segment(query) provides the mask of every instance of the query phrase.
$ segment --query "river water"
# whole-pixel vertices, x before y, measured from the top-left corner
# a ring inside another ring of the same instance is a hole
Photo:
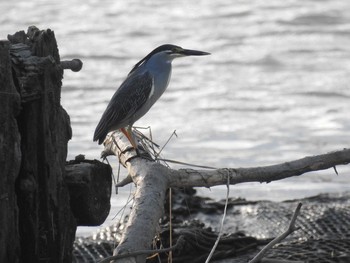
[[[34,24],[41,29],[51,28],[55,32],[62,60],[76,58],[83,60],[84,68],[78,73],[65,71],[62,93],[62,104],[71,117],[73,137],[69,144],[68,160],[79,154],[85,154],[87,158],[98,160],[102,147],[92,141],[93,132],[110,98],[134,64],[158,45],[169,43],[210,52],[212,56],[183,58],[174,61],[172,79],[167,91],[144,118],[137,122],[136,126],[151,126],[154,140],[162,146],[175,129],[178,137],[172,139],[163,152],[164,158],[217,167],[250,167],[274,164],[349,147],[350,135],[349,113],[350,109],[350,1],[312,0],[231,1],[227,0],[175,1],[154,0],[150,1],[133,0],[129,1],[66,0],[54,1],[25,0],[9,1],[0,0],[0,39]],[[323,192],[341,192],[350,189],[350,167],[338,166],[339,176],[331,169],[267,184],[247,183],[231,187],[231,197],[243,197],[249,199],[283,200],[308,196]],[[109,225],[119,219],[112,219],[125,203],[132,189],[126,186],[119,190],[119,195],[113,195],[111,214],[104,224]],[[226,195],[226,186],[209,189],[199,189],[199,194],[219,199]],[[80,228],[79,234],[84,235],[91,233],[95,228]],[[117,171],[117,160],[110,157],[113,166]]]

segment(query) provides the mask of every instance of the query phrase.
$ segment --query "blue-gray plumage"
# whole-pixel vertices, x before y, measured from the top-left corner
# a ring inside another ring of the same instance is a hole
[[[204,55],[208,55],[209,53],[200,51],[184,49],[178,46],[167,44],[158,47],[136,64],[130,72],[127,77],[115,93],[108,105],[95,131],[93,140],[101,144],[104,140],[108,132],[119,129],[126,135],[136,149],[136,145],[131,134],[131,127],[137,120],[147,113],[152,106],[160,97],[166,89],[170,80],[171,74],[171,63],[174,58],[193,55],[195,56]]]

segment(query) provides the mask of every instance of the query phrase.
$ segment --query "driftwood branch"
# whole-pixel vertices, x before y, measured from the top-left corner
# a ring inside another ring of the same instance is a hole
[[[269,182],[283,179],[294,176],[298,176],[308,172],[332,168],[338,165],[344,165],[350,163],[350,149],[345,149],[341,150],[319,155],[305,157],[297,160],[269,166],[246,168],[228,168],[213,170],[203,170],[183,169],[173,172],[170,179],[170,186],[195,186],[199,187],[202,186],[209,187],[217,185],[222,185],[226,184],[228,173],[230,176],[230,184],[235,184],[247,182]]]
[[[118,246],[114,251],[114,255],[126,254],[137,251],[150,249],[150,245],[156,233],[159,218],[163,215],[163,207],[166,190],[170,187],[184,187],[188,186],[197,187],[208,187],[227,184],[228,175],[230,184],[236,184],[246,182],[269,182],[303,174],[308,172],[332,168],[338,165],[344,165],[350,163],[350,149],[345,149],[325,154],[307,157],[297,160],[280,164],[261,167],[245,168],[228,168],[213,170],[202,170],[184,169],[176,170],[170,169],[154,161],[142,158],[138,156],[122,133],[118,132],[114,132],[109,134],[104,143],[105,149],[102,154],[105,157],[109,155],[116,155],[122,164],[128,169],[129,175],[136,186],[135,202],[126,227],[121,240]],[[136,256],[121,259],[117,262],[145,262],[147,256],[143,255]]]
[[[256,263],[260,262],[268,250],[269,250],[274,246],[279,243],[296,230],[296,228],[295,223],[298,216],[299,215],[302,204],[303,203],[299,203],[293,215],[289,225],[286,231],[284,232],[279,236],[274,239],[263,248],[249,263]]]

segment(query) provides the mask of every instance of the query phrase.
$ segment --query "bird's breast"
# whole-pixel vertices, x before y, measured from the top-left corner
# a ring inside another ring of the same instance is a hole
[[[152,89],[150,94],[150,98],[152,105],[158,100],[167,88],[169,84],[171,76],[171,68],[170,68],[163,71],[161,72],[163,73],[156,72],[152,74],[153,76]]]

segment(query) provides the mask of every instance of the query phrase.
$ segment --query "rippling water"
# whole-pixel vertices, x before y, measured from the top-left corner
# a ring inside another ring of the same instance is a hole
[[[349,113],[350,79],[350,0],[332,1],[295,0],[283,1],[232,1],[226,0],[178,1],[102,1],[92,0],[30,1],[18,0],[14,1],[0,1],[0,38],[33,25],[43,29],[50,28],[55,31],[62,59],[80,58],[84,63],[84,68],[80,73],[65,72],[62,95],[62,104],[72,118],[73,138],[69,145],[69,159],[81,153],[90,158],[98,158],[102,148],[92,141],[93,131],[111,96],[134,64],[159,44],[169,43],[210,52],[212,56],[178,59],[173,62],[173,76],[168,90],[147,115],[138,122],[138,126],[152,126],[153,139],[162,145],[175,129],[179,137],[172,140],[163,152],[166,158],[219,167],[244,167],[273,164],[349,147],[350,131]],[[338,167],[339,177],[329,170],[268,184],[243,184],[232,187],[230,196],[277,200],[308,196],[321,192],[350,190],[350,167]],[[119,195],[113,198],[113,209],[110,217],[105,224],[111,224],[113,216],[125,202],[130,190],[127,186]],[[225,187],[216,187],[211,190],[201,189],[200,194],[222,199],[225,193]],[[85,227],[80,233],[87,233]]]

